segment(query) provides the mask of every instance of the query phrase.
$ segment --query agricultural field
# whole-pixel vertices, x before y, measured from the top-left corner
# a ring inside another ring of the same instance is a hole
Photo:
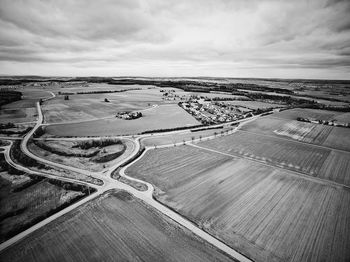
[[[276,114],[271,115],[273,116],[264,117],[243,125],[240,129],[244,131],[252,132],[258,134],[273,136],[319,145],[339,150],[350,151],[350,128],[337,127],[319,124],[297,121],[298,120],[283,119],[272,117]]]
[[[44,116],[45,123],[58,123],[70,121],[75,121],[92,120],[105,117],[114,117],[119,111],[129,111],[142,110],[150,107],[156,103],[160,103],[156,99],[145,101],[134,100],[134,101],[125,99],[126,95],[118,93],[114,94],[100,94],[78,95],[70,95],[68,100],[64,100],[64,96],[59,96],[43,104],[42,109]],[[109,102],[103,101],[106,97]]]
[[[77,186],[73,186],[69,183],[62,183],[28,174],[17,170],[11,167],[6,163],[2,154],[0,156],[0,207],[0,242],[3,242],[53,213],[74,202],[86,195],[82,187]]]
[[[187,126],[193,126],[201,124],[197,120],[176,104],[171,104],[167,105],[161,105],[142,112],[143,117],[133,120],[126,120],[118,118],[103,119],[99,120],[78,123],[66,124],[59,124],[47,126],[45,132],[50,135],[57,136],[103,136],[112,135],[135,134],[147,131],[180,127]]]
[[[29,150],[34,154],[38,156],[51,161],[69,166],[73,166],[81,169],[96,172],[101,171],[112,166],[121,161],[131,154],[134,148],[134,144],[131,140],[109,139],[101,139],[99,140],[91,140],[75,142],[74,141],[56,140],[57,141],[51,140],[46,141],[44,140],[31,140],[28,146]]]
[[[9,108],[0,110],[0,123],[6,123],[10,122],[14,123],[31,122],[36,120],[37,115],[36,108],[32,107],[28,107],[30,108],[15,108],[13,109]]]
[[[350,113],[342,113],[344,114],[340,114],[335,117],[335,121],[336,120],[340,122],[346,123],[350,123]]]
[[[184,261],[232,261],[232,259],[221,253],[214,248],[174,222],[148,206],[125,191],[113,191],[91,201],[40,229],[0,254],[0,261],[27,261],[98,261]]]
[[[105,83],[87,83],[89,84],[68,86],[63,85],[61,88],[57,88],[56,90],[57,92],[66,93],[89,92],[110,91],[121,91],[133,89],[145,89],[153,87],[151,86],[131,85],[113,85]]]
[[[203,142],[197,145],[210,149],[238,156],[249,158],[254,160],[288,169],[305,173],[309,175],[316,176],[318,175],[322,165],[329,155],[331,151],[330,149],[316,147],[312,147],[306,144],[297,143],[272,137],[263,137],[245,132],[238,131],[237,133],[212,140]]]
[[[281,119],[267,116],[269,117],[264,117],[251,122],[241,127],[241,130],[255,133],[262,134],[290,139],[319,145],[322,145],[334,128],[330,126],[317,124],[312,123],[302,122],[295,120]]]
[[[331,147],[343,150],[348,151],[350,152],[350,128],[337,127],[333,127],[331,132],[326,139],[323,144],[324,146]]]
[[[155,185],[156,191],[155,197],[159,201],[180,213],[205,230],[223,241],[254,261],[348,261],[350,254],[348,247],[350,243],[350,191],[340,186],[333,186],[296,175],[287,170],[283,170],[244,159],[234,158],[189,146],[180,146],[175,148],[158,149],[148,151],[145,156],[127,169],[126,173],[130,176],[144,180]]]

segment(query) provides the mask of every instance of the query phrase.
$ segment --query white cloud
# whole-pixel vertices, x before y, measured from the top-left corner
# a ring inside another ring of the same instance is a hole
[[[74,1],[39,1],[1,0],[0,5],[0,64],[2,73],[21,74],[98,75],[210,75],[276,77],[276,72],[284,77],[308,77],[311,71],[314,78],[318,71],[320,77],[349,78],[350,36],[349,1],[286,1],[270,0],[264,1],[196,0],[190,1],[182,0],[174,1],[155,0],[143,1],[132,0]]]

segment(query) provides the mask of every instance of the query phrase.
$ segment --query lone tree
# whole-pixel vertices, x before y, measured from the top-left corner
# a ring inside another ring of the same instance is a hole
[[[104,102],[111,102],[106,98],[105,97]]]
[[[200,142],[202,139],[202,135],[199,136]]]
[[[192,142],[193,144],[195,137],[194,136],[191,137]]]

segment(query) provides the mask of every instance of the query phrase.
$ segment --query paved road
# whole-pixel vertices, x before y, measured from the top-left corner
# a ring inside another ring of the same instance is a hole
[[[132,187],[114,179],[111,176],[112,172],[122,164],[120,161],[103,172],[89,172],[81,169],[60,164],[41,158],[33,154],[28,150],[27,145],[28,141],[43,121],[43,116],[39,103],[37,103],[38,117],[37,123],[34,127],[23,139],[21,143],[21,150],[29,156],[41,162],[58,167],[76,172],[90,175],[95,178],[103,180],[104,186],[96,187],[98,192],[70,206],[42,221],[34,226],[10,239],[0,245],[0,252],[23,238],[54,220],[66,214],[72,210],[109,190],[114,189],[125,190],[137,197],[170,218],[191,231],[193,233],[205,240],[237,260],[246,262],[250,260],[233,249],[204,231],[185,218],[153,199],[153,194],[154,188],[150,183],[137,179],[125,175],[125,169],[135,162],[133,161],[123,168],[121,169],[120,174],[125,177],[125,178],[143,183],[147,185],[147,191],[139,191]],[[149,134],[137,137],[133,152],[122,162],[126,162],[135,156],[140,149],[140,139],[151,135]],[[8,158],[9,163],[14,163],[10,158],[9,154],[7,154]],[[139,159],[151,148],[147,148],[143,154]],[[80,182],[70,178],[70,182]],[[253,121],[257,116],[248,120]],[[167,132],[172,134],[177,132]],[[174,146],[172,144],[166,146]],[[16,168],[20,168],[17,165]]]

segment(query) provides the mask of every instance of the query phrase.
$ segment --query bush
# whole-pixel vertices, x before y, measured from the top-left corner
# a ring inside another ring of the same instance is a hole
[[[121,140],[117,139],[102,139],[98,140],[79,141],[75,146],[74,144],[73,148],[77,148],[84,149],[84,150],[96,147],[103,147],[111,145],[123,144]]]

